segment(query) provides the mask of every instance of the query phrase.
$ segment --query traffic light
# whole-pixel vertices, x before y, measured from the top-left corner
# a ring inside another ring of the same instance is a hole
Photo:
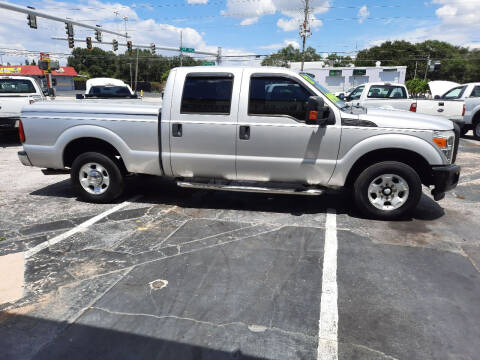
[[[74,39],[73,36],[68,36],[68,44],[69,48],[73,48],[75,47],[74,43]]]
[[[156,47],[154,43],[152,43],[151,42],[150,47],[152,54],[155,54]]]
[[[132,53],[133,49],[133,45],[132,41],[128,40],[130,41],[127,41],[127,49],[129,53]]]
[[[66,31],[68,37],[73,37],[74,35],[73,24],[71,23],[65,23],[65,27]]]
[[[30,14],[27,15],[28,24],[30,28],[37,29],[37,23],[36,16],[31,14]]]
[[[113,51],[117,51],[118,49],[118,41],[114,39],[113,39],[112,43],[113,47]]]
[[[92,41],[91,37],[87,37],[86,39],[86,43],[87,49],[91,50],[92,48]]]
[[[102,32],[99,30],[95,30],[95,37],[98,42],[102,42]]]

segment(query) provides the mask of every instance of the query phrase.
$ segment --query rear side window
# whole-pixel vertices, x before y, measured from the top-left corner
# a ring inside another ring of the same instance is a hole
[[[194,113],[225,114],[230,114],[233,82],[233,75],[227,76],[200,76],[190,75],[186,77],[181,104],[181,113],[188,114]]]
[[[250,91],[248,111],[249,115],[279,115],[290,116],[301,121],[305,121],[306,113],[306,106],[308,99],[311,95],[303,86],[291,79],[279,77],[252,77],[250,84]]]
[[[475,86],[471,94],[471,97],[480,97],[480,86]]]
[[[369,98],[402,99],[407,99],[407,94],[405,88],[400,86],[386,85],[372,85],[369,90],[367,97]]]
[[[34,86],[31,81],[22,79],[0,79],[0,93],[35,93],[36,91]]]

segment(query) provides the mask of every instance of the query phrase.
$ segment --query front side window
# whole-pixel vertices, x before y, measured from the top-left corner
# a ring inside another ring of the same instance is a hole
[[[16,93],[20,94],[25,93],[35,93],[36,91],[34,86],[31,81],[22,79],[0,79],[0,93]]]
[[[229,115],[230,111],[232,95],[233,81],[233,76],[186,76],[181,105],[181,114],[196,113],[222,114]]]
[[[287,78],[277,77],[252,77],[250,83],[250,90],[248,111],[249,115],[281,115],[290,116],[301,121],[305,121],[306,117],[306,107],[308,99],[312,94],[301,85],[295,81]]]
[[[464,86],[459,86],[461,87],[457,87],[450,90],[442,96],[442,99],[458,99],[463,95],[463,91],[464,93],[466,87]]]
[[[471,94],[471,97],[480,97],[480,86],[475,86]]]
[[[386,85],[372,85],[369,90],[367,97],[370,98],[390,98],[405,99],[407,98],[407,94],[404,88],[400,86]]]
[[[356,100],[360,99],[361,96],[363,92],[364,88],[364,86],[361,86],[357,88],[350,94],[349,99],[350,100]]]

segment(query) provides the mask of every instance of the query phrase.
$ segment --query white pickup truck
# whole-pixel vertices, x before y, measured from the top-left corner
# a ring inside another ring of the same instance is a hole
[[[357,207],[369,216],[387,219],[399,217],[415,208],[422,194],[422,184],[431,187],[434,200],[441,200],[447,191],[456,187],[461,169],[454,164],[458,147],[459,131],[452,122],[441,118],[405,112],[380,109],[360,109],[348,106],[306,74],[301,75],[283,68],[201,67],[184,67],[171,70],[166,84],[162,109],[158,105],[111,102],[49,102],[34,104],[23,109],[19,130],[24,150],[18,153],[23,165],[55,169],[70,169],[73,188],[80,198],[93,202],[109,202],[121,195],[125,186],[124,176],[130,173],[148,174],[173,178],[180,187],[303,195],[318,195],[327,189],[350,188]]]
[[[43,92],[35,80],[29,77],[13,76],[0,76],[0,130],[15,130],[18,126],[18,122],[20,118],[21,110],[24,105],[45,99]]]
[[[444,94],[435,98],[438,100],[462,100],[465,104],[465,113],[463,119],[464,123],[462,129],[461,128],[462,135],[466,134],[469,130],[473,130],[473,134],[476,139],[480,140],[480,83],[471,83],[460,85],[458,84],[449,90]]]
[[[411,98],[405,85],[394,83],[378,82],[380,83],[367,83],[357,87],[344,99],[355,106],[360,106],[368,108],[386,108],[402,110],[414,112],[421,114],[441,116],[453,121],[463,124],[463,117],[465,113],[465,105],[462,100],[451,98],[446,98],[430,100],[426,99],[415,99]]]

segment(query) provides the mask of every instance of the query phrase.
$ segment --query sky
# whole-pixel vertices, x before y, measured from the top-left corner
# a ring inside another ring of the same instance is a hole
[[[16,5],[29,6],[56,16],[69,18],[123,33],[125,24],[123,17],[128,17],[127,30],[134,44],[150,45],[179,47],[182,32],[183,46],[214,53],[220,45],[223,55],[270,54],[289,44],[299,48],[301,41],[298,32],[299,26],[303,21],[304,0],[143,0],[135,1],[79,0],[71,1],[49,0],[19,0],[11,3]],[[320,54],[335,53],[342,55],[354,55],[355,51],[378,44],[384,41],[398,39],[419,42],[429,39],[443,40],[457,45],[480,48],[480,0],[310,0],[311,12],[309,16],[312,35],[307,40],[307,46],[312,46]],[[64,24],[38,18],[38,29],[30,29],[27,24],[26,15],[0,9],[2,16],[0,23],[0,62],[21,63],[27,58],[38,58],[36,54],[29,55],[18,50],[53,52],[64,63],[69,51],[66,41],[51,40],[52,36],[66,37]],[[75,27],[75,38],[93,37],[93,31]],[[118,37],[104,33],[104,41],[110,41]],[[158,52],[167,55],[177,55],[173,52]],[[85,43],[77,43],[76,46],[84,47]],[[104,49],[111,50],[110,46],[104,45]]]

